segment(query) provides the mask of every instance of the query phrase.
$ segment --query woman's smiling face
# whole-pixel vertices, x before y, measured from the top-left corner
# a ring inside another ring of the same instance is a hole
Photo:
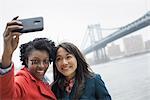
[[[47,70],[49,66],[49,56],[47,52],[48,51],[41,50],[43,51],[39,50],[33,50],[32,52],[31,50],[30,56],[29,54],[27,65],[28,65],[28,69],[33,76],[38,79],[42,80],[45,74],[45,73]]]
[[[60,47],[57,51],[56,60],[56,66],[59,72],[63,74],[66,78],[68,80],[72,79],[75,75],[77,67],[77,61],[74,55],[69,53],[70,52],[67,52],[64,48]]]

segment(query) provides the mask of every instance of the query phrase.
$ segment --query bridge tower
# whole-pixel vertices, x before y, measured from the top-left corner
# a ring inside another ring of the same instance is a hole
[[[91,46],[92,46],[102,39],[103,37],[102,38],[102,33],[100,24],[96,24],[92,25],[89,25],[88,28],[88,33],[87,33],[90,38],[90,42]],[[93,56],[94,60],[95,65],[96,64],[102,62],[104,62],[106,60],[107,56],[106,55],[105,48],[100,48],[102,49],[95,50],[93,51],[94,55],[93,53],[94,58]]]

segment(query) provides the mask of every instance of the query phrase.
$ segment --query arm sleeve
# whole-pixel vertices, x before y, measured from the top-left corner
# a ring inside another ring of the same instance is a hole
[[[8,67],[4,69],[3,67],[2,69],[2,63],[0,63],[0,75],[3,75],[10,71],[12,68],[13,64],[11,63],[9,67],[8,65]]]
[[[14,64],[11,64],[11,69],[9,66],[10,70],[7,71],[9,72],[4,73],[6,74],[0,75],[0,100],[6,100],[16,97],[20,97],[22,89],[21,85],[16,83],[14,73]]]
[[[111,100],[111,97],[108,92],[106,88],[105,84],[101,78],[101,76],[97,74],[95,78],[95,94],[97,99],[104,100]]]
[[[10,98],[14,97],[13,96],[14,90],[14,66],[12,63],[12,69],[8,72],[2,75],[0,75],[0,96],[2,100],[5,99],[3,100]]]

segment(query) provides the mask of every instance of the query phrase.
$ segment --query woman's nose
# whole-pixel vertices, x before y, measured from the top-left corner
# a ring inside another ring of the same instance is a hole
[[[68,64],[68,61],[65,59],[63,59],[63,64]]]
[[[44,63],[42,61],[40,64],[41,69],[43,67],[45,67]]]

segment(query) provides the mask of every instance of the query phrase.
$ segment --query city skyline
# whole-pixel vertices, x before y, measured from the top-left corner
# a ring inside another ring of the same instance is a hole
[[[124,44],[123,42],[123,44],[125,49],[122,51],[120,49],[120,45],[113,43],[111,43],[111,45],[106,47],[107,49],[107,53],[109,57],[109,55],[112,56],[121,56],[130,55],[138,53],[145,52],[149,50],[150,50],[150,40],[144,41],[143,40],[142,35],[133,35],[135,36],[131,36],[124,38],[123,39]]]

